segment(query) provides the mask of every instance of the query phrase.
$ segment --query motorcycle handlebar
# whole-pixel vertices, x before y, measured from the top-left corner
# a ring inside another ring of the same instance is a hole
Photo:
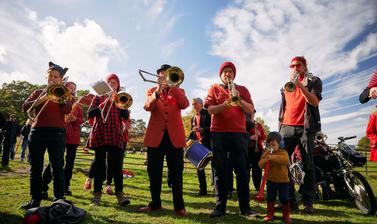
[[[338,137],[338,140],[343,141],[351,139],[356,138],[356,136],[351,136],[349,137]]]

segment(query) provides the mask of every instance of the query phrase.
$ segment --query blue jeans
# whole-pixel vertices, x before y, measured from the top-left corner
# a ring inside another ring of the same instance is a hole
[[[267,181],[267,202],[273,202],[276,200],[277,192],[279,195],[279,199],[282,205],[287,204],[289,201],[289,183],[276,183],[271,181]]]
[[[22,162],[25,157],[26,150],[28,145],[28,139],[27,137],[23,137],[21,145],[22,151],[21,150],[21,154],[20,158]]]

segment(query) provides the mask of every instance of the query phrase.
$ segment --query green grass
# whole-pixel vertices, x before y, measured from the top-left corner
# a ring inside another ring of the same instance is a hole
[[[199,189],[196,171],[191,164],[185,163],[183,192],[186,208],[189,213],[188,217],[177,217],[173,211],[172,196],[171,189],[167,187],[166,178],[164,178],[161,197],[164,209],[160,211],[146,214],[138,213],[137,209],[145,205],[150,201],[149,184],[146,168],[143,164],[144,155],[139,154],[127,154],[124,162],[124,168],[135,172],[135,178],[124,179],[124,192],[131,198],[131,204],[125,207],[121,207],[117,205],[115,196],[103,195],[100,206],[91,208],[89,204],[92,197],[91,193],[82,189],[86,177],[79,169],[88,169],[93,156],[82,154],[82,150],[78,150],[71,187],[73,195],[68,197],[75,205],[88,211],[84,223],[259,223],[262,219],[248,218],[238,216],[238,202],[234,194],[234,199],[228,201],[227,215],[216,220],[210,219],[208,214],[214,207],[214,199],[210,184],[210,171],[206,169],[209,195],[204,197],[195,195]],[[23,203],[29,200],[29,187],[28,164],[19,162],[17,154],[15,161],[11,161],[8,169],[0,169],[0,223],[20,223],[23,216],[23,211],[17,208]],[[295,211],[292,215],[294,223],[376,223],[376,217],[361,215],[351,200],[332,200],[322,203],[315,204],[316,213],[312,215],[303,214]],[[362,173],[367,178],[376,196],[377,194],[377,163],[369,163],[368,168],[369,174]],[[251,207],[261,213],[265,213],[266,207],[265,203],[258,205],[255,201],[251,201]],[[50,183],[49,200],[42,202],[42,206],[50,206],[52,199],[52,185]],[[277,219],[274,223],[281,223],[281,211],[275,213]],[[364,168],[358,168],[359,171],[364,171]]]

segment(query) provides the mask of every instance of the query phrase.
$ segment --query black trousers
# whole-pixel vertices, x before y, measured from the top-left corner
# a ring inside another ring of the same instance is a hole
[[[65,164],[64,168],[64,172],[65,182],[64,180],[65,186],[64,185],[66,191],[70,185],[70,181],[72,178],[72,170],[73,172],[75,158],[78,145],[68,144],[66,146]],[[46,191],[47,192],[49,187],[48,186],[52,179],[52,175],[51,164],[49,163],[45,168],[42,175],[42,191]]]
[[[124,147],[123,149],[112,146],[103,146],[95,149],[95,154],[94,177],[94,192],[102,192],[102,188],[103,182],[106,177],[106,171],[107,167],[112,170],[114,179],[115,191],[117,193],[123,191],[123,175],[122,171],[123,167],[123,163]],[[108,163],[106,167],[106,159],[107,157]]]
[[[30,164],[30,193],[33,199],[37,200],[41,200],[42,182],[42,173],[43,169],[44,155],[47,148],[52,173],[54,190],[54,195],[56,199],[61,199],[64,195],[64,173],[63,169],[64,161],[64,149],[66,145],[66,138],[65,129],[53,128],[38,128],[36,129],[32,129],[30,133],[29,138]]]
[[[250,196],[249,193],[249,178],[250,180],[248,157],[248,139],[246,133],[228,133],[212,132],[211,135],[212,148],[214,156],[212,161],[214,162],[215,170],[215,181],[216,209],[225,212],[226,208],[228,188],[229,188],[230,174],[233,168],[236,175],[237,189],[240,211],[242,212],[246,212],[250,210],[249,201]]]
[[[261,182],[262,176],[262,170],[259,166],[258,163],[261,157],[263,152],[259,150],[256,153],[253,147],[252,149],[249,149],[249,162],[252,175],[251,174],[252,178],[253,184],[257,192],[259,190]]]
[[[151,207],[156,208],[161,206],[161,201],[160,194],[161,196],[162,174],[163,170],[164,156],[166,155],[167,164],[170,174],[169,173],[171,184],[172,182],[173,199],[174,209],[181,209],[185,208],[184,203],[182,192],[183,180],[182,176],[183,170],[183,148],[175,148],[172,144],[168,135],[168,131],[165,131],[163,138],[159,146],[155,148],[148,147],[147,153],[148,163],[147,169],[149,177],[150,183],[150,187],[152,202],[148,205]]]
[[[207,183],[206,178],[205,169],[201,170],[197,170],[197,174],[199,183],[199,189],[201,193],[207,193]],[[214,169],[212,161],[211,164],[211,171],[212,179],[214,174]],[[203,144],[207,149],[211,150],[211,149],[210,145]]]
[[[11,151],[11,143],[9,141],[5,140],[4,139],[3,148],[3,154],[1,164],[2,162],[2,166],[8,166],[9,164],[10,155]]]
[[[280,130],[280,134],[281,134],[285,143],[286,149],[290,157],[294,151],[294,150],[297,145],[299,146],[303,164],[303,171],[305,172],[304,183],[300,185],[300,190],[299,190],[302,195],[303,202],[313,203],[315,183],[316,179],[315,174],[315,169],[313,157],[314,139],[314,134],[310,134],[305,132],[303,127],[299,126],[293,126],[283,125]],[[292,181],[290,181],[290,201],[296,201],[294,186]]]

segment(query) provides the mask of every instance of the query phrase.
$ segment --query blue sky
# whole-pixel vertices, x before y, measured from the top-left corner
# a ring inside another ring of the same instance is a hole
[[[328,142],[335,143],[338,136],[358,135],[358,139],[364,135],[369,113],[374,109],[375,101],[362,105],[358,102],[359,93],[365,88],[370,77],[377,68],[377,1],[369,0],[300,1],[296,0],[265,1],[243,0],[226,1],[222,0],[210,0],[206,1],[194,0],[119,0],[115,1],[71,0],[30,0],[0,1],[0,83],[8,82],[12,80],[26,80],[33,83],[45,83],[45,74],[48,60],[69,68],[68,74],[71,81],[75,81],[80,89],[90,89],[90,84],[105,77],[109,72],[118,74],[127,91],[133,96],[132,118],[148,120],[149,114],[142,109],[145,99],[145,91],[154,84],[142,82],[138,74],[138,68],[153,72],[163,63],[180,66],[185,71],[185,80],[182,86],[190,99],[194,97],[205,97],[207,90],[211,84],[218,82],[218,68],[223,61],[229,60],[234,62],[238,69],[235,83],[247,86],[250,91],[257,110],[257,116],[262,117],[273,130],[277,130],[277,119],[280,96],[279,89],[286,82],[289,75],[289,63],[292,56],[303,55],[308,59],[309,70],[323,80],[323,99],[320,104],[324,132],[328,135]]]

